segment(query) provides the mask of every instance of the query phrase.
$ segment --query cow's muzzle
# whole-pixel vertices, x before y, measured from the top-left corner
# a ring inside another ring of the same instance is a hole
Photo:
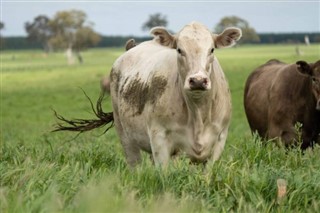
[[[190,77],[188,81],[189,83],[190,90],[207,90],[208,88],[209,83],[209,79],[207,77],[203,77],[197,76],[199,77]]]

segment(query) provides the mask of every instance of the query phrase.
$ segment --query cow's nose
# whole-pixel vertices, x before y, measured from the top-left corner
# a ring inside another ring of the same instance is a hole
[[[193,90],[206,90],[208,85],[208,78],[204,77],[190,77],[189,80],[190,89]]]

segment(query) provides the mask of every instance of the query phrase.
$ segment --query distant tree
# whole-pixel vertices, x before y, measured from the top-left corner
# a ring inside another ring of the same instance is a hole
[[[316,35],[314,38],[314,42],[319,43],[320,41],[320,34]]]
[[[52,30],[50,24],[50,20],[47,16],[43,15],[38,15],[40,16],[35,17],[33,22],[32,23],[26,22],[25,25],[25,29],[28,35],[27,39],[30,41],[35,42],[39,42],[42,46],[44,50],[46,53],[50,51],[51,48],[50,47],[49,40],[52,36]]]
[[[2,50],[4,46],[4,39],[2,38],[1,31],[4,29],[5,25],[4,23],[0,21],[0,46]]]
[[[238,41],[241,43],[255,43],[260,41],[260,39],[254,28],[250,27],[249,23],[245,20],[239,17],[235,16],[230,16],[222,18],[215,28],[215,32],[219,33],[223,31],[225,28],[230,27],[237,27],[241,29],[242,31],[242,38]]]
[[[150,15],[148,20],[142,25],[142,30],[146,31],[151,29],[152,28],[157,26],[161,26],[166,27],[168,23],[166,16],[165,16],[160,13],[156,13],[151,15]]]
[[[70,11],[62,11],[57,13],[51,21],[50,24],[53,34],[49,41],[54,48],[65,49],[68,57],[69,62],[72,63],[73,53],[75,52],[80,63],[84,62],[80,53],[83,49],[84,50],[89,47],[96,45],[101,39],[100,35],[95,32],[92,28],[93,24],[88,22],[86,14],[83,11],[73,10]]]

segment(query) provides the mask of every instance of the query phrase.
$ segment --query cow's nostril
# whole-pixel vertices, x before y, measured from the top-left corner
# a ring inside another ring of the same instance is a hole
[[[203,84],[206,86],[208,83],[208,79],[206,77],[203,81]]]
[[[192,87],[195,83],[195,80],[192,78],[189,79],[189,83]]]
[[[209,82],[209,79],[205,77],[201,77],[197,76],[199,77],[192,77],[188,79],[188,82],[191,90],[206,90],[208,86]]]

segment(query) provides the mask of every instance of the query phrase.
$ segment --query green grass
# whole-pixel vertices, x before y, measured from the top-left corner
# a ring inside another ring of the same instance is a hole
[[[252,137],[244,114],[242,97],[245,80],[254,68],[272,58],[276,58],[292,64],[298,60],[313,62],[320,58],[320,45],[301,46],[302,56],[295,55],[295,45],[275,45],[271,46],[247,46],[215,51],[226,74],[231,88],[233,107],[233,116],[226,147],[221,159],[206,171],[201,165],[190,165],[188,160],[183,157],[172,161],[166,169],[155,168],[145,153],[143,163],[134,170],[128,169],[119,140],[114,129],[101,136],[102,130],[83,134],[74,139],[75,133],[49,133],[55,121],[52,108],[69,118],[92,117],[89,103],[79,88],[83,89],[95,101],[100,93],[100,79],[110,71],[113,61],[122,53],[122,49],[95,49],[83,53],[85,64],[69,66],[63,54],[58,52],[45,57],[41,51],[29,51],[1,52],[1,115],[0,212],[7,212],[320,212],[320,147],[302,154],[297,150],[288,151],[272,144],[262,145],[259,137]],[[285,178],[288,183],[287,197],[280,203],[276,200],[277,189],[276,182],[277,178]],[[104,107],[105,111],[111,111],[110,98],[106,98]]]

